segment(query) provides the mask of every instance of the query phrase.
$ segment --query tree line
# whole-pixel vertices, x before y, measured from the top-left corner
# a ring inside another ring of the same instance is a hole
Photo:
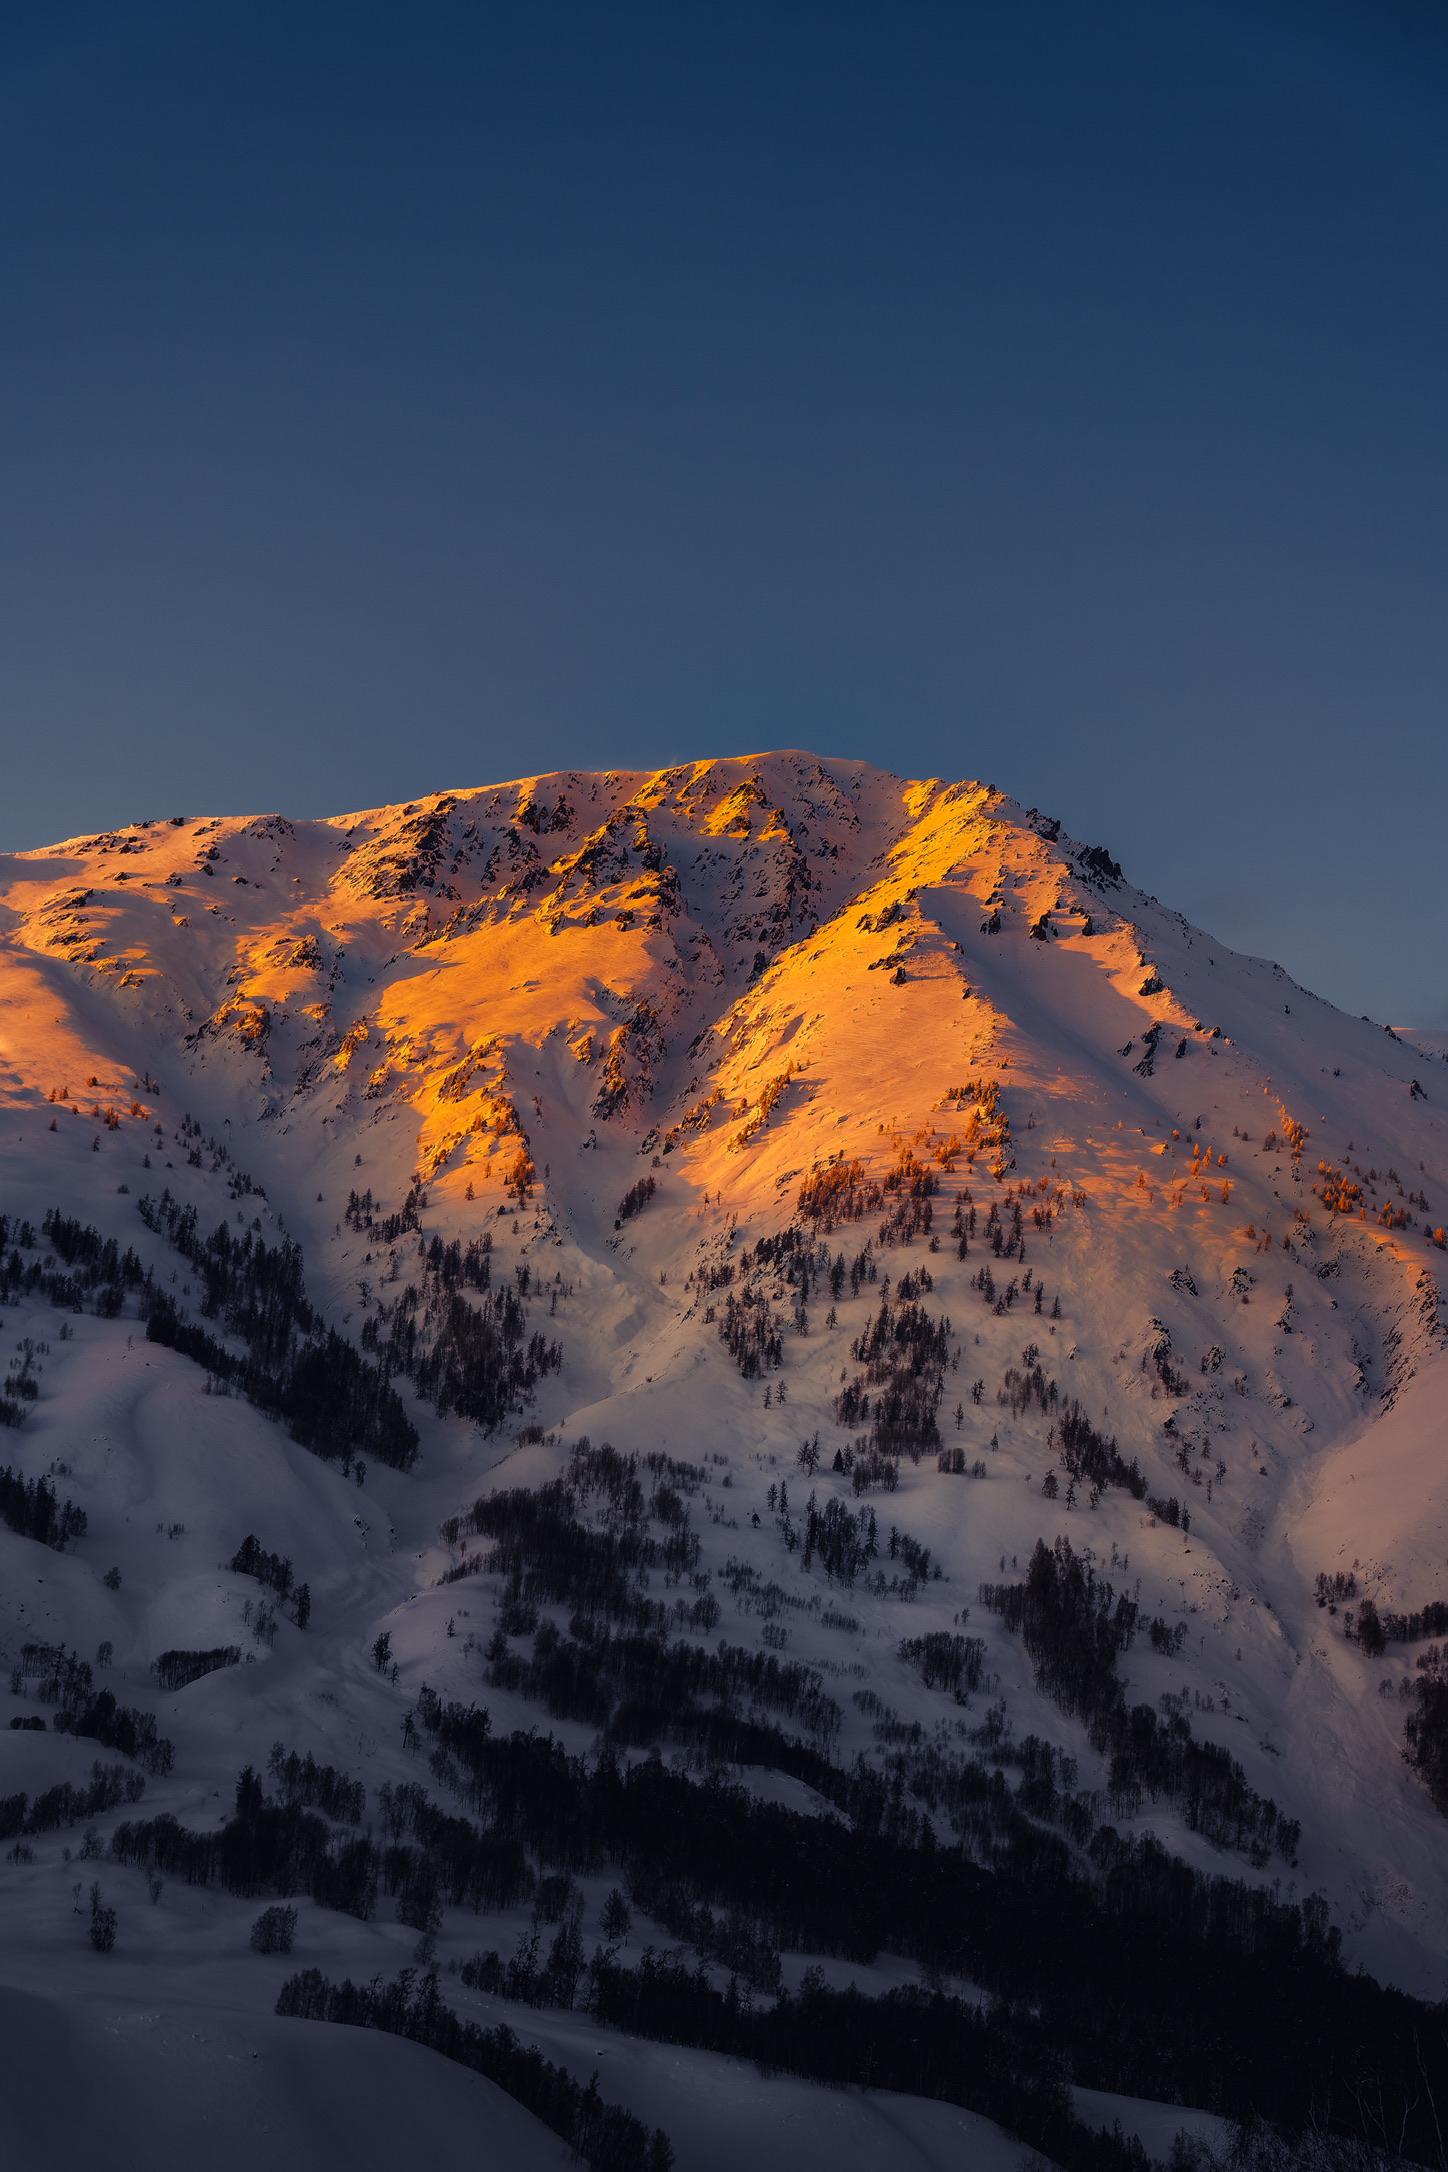
[[[331,1984],[315,1969],[291,1977],[282,1987],[275,2009],[278,2015],[335,2022],[380,2030],[422,2044],[495,2083],[564,2140],[594,2172],[668,2172],[675,2159],[667,2135],[600,2097],[596,2075],[585,2086],[533,2046],[525,2046],[506,2024],[487,2030],[454,2014],[441,1997],[435,1971],[420,1975],[408,1968],[390,1984]]]

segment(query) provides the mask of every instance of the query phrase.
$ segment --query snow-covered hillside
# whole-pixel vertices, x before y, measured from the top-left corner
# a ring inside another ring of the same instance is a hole
[[[824,1947],[753,1926],[771,1956],[741,1962],[745,1901],[713,1940],[621,1853],[533,1849],[523,1879],[471,1906],[407,1873],[351,1912],[302,1891],[293,1959],[253,1955],[247,1933],[275,1888],[113,1847],[117,1827],[163,1814],[210,1834],[232,1816],[240,1767],[298,1807],[320,1799],[267,1767],[275,1743],[363,1783],[360,1830],[387,1828],[393,1789],[423,1786],[449,1816],[498,1820],[497,1799],[438,1712],[486,1706],[495,1740],[518,1728],[697,1778],[722,1764],[754,1803],[818,1815],[820,1834],[868,1829],[844,1776],[877,1770],[940,1843],[1005,1876],[966,1773],[992,1773],[1088,1887],[1106,1863],[1101,1828],[1288,1904],[1321,1894],[1348,1961],[1422,1999],[1442,1996],[1448,1949],[1448,1853],[1429,1778],[1402,1756],[1429,1640],[1408,1617],[1448,1602],[1447,1346],[1438,1289],[1448,1208],[1448,1064],[1433,1045],[1345,1015],[1133,889],[1111,856],[993,790],[784,753],[644,773],[558,774],[328,820],[164,818],[0,859],[0,1310],[12,1510],[0,1534],[6,1720],[82,1722],[0,1731],[0,1801],[24,1793],[0,1871],[0,1975],[40,2035],[59,1996],[91,2030],[198,1999],[294,2094],[311,2030],[269,2016],[294,1969],[362,1982],[435,1955],[447,2003],[486,2028],[499,2022],[671,2138],[681,2167],[742,2160],[787,2113],[840,2163],[959,2162],[941,2087],[833,2099],[846,2127],[807,2109],[811,2080],[711,2081],[716,2051],[661,2047],[584,2011],[460,1964],[569,1925],[627,1971],[649,1946],[683,1950],[717,1987],[932,1985],[985,2010],[979,1943],[932,1949],[927,1932]],[[691,1678],[689,1728],[615,1637],[734,1656]],[[1082,2050],[1065,2080],[1227,2110],[1226,2083],[1106,2069]],[[37,1827],[35,1799],[101,1761],[145,1790]],[[97,1731],[101,1693],[154,1719],[173,1756]],[[1037,1540],[1055,1550],[1054,1627],[1023,1593]],[[488,2162],[544,2164],[563,2147],[537,2123]],[[66,1539],[23,1485],[42,1478],[86,1520]],[[114,1952],[89,1950],[90,1884],[120,1916]],[[611,1887],[631,1889],[632,1927],[610,1942],[599,1922]],[[553,1489],[545,1534],[511,1489]],[[1117,1625],[1079,1665],[1086,1616]],[[307,2114],[348,2082],[335,2057]],[[439,2090],[492,2091],[448,2067]],[[555,1911],[536,1879],[573,1878]]]

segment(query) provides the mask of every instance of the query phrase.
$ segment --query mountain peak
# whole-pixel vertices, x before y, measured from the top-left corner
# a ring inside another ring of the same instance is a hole
[[[1133,888],[1112,855],[982,781],[919,779],[790,750],[637,771],[556,771],[316,820],[274,814],[137,823],[0,862],[0,1275],[22,1333],[9,1390],[25,1490],[59,1473],[89,1520],[86,1551],[0,1595],[0,1637],[14,1649],[111,1647],[127,1695],[209,1653],[250,1653],[174,1693],[178,1815],[212,1818],[239,1741],[258,1772],[293,1705],[338,1770],[366,1742],[371,1784],[415,1785],[413,1751],[390,1748],[438,1692],[526,1731],[553,1649],[624,1632],[726,1649],[738,1679],[831,1713],[825,1748],[776,1745],[763,1705],[732,1744],[740,1786],[823,1809],[853,1770],[881,1774],[945,1832],[1031,1758],[1047,1760],[1065,1850],[1162,1842],[1196,1875],[1321,1887],[1357,1960],[1417,1990],[1439,1983],[1448,1897],[1437,1811],[1386,1701],[1363,1697],[1361,1620],[1435,1621],[1448,1503],[1435,1427],[1448,1372],[1439,1284],[1448,1215],[1442,1063],[1429,1046],[1341,1014]],[[1151,1625],[1079,1693],[1011,1627],[1028,1564]],[[296,1561],[332,1643],[255,1605],[257,1564]],[[599,1691],[587,1710],[685,1756],[683,1711],[653,1721]],[[525,1497],[579,1522],[548,1567]],[[1324,1757],[1353,1776],[1340,1795],[1319,1786]]]

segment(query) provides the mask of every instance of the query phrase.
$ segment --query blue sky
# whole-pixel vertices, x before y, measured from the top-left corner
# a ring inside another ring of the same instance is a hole
[[[922,4],[583,6],[303,1],[0,4],[0,849],[146,814],[225,809],[325,812],[557,765],[628,766],[786,743],[998,783],[1108,845],[1146,888],[1353,1009],[1398,1022],[1448,1022],[1443,876],[1448,633],[1448,15],[1395,0]]]

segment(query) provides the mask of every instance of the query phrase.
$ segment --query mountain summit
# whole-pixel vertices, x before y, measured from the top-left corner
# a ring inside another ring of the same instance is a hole
[[[1448,1208],[1448,1067],[1429,1047],[1340,1012],[1136,890],[1110,852],[993,789],[783,751],[646,772],[556,773],[323,820],[170,817],[0,858],[0,1287],[8,1348],[0,1637],[13,1671],[7,1791],[77,1783],[95,1746],[28,1726],[53,1705],[84,1738],[99,1688],[155,1724],[117,1749],[146,1795],[123,1815],[213,1830],[242,1763],[317,1812],[291,1752],[399,1802],[418,1783],[501,1833],[500,1778],[458,1714],[487,1706],[492,1738],[542,1727],[570,1754],[731,1775],[745,1805],[914,1848],[924,1827],[1003,1880],[1025,1843],[987,1811],[992,1792],[1094,1878],[1119,1849],[1306,1913],[1297,1929],[1412,1993],[1436,1994],[1448,1954],[1447,1757],[1425,1637],[1448,1626],[1448,1492],[1439,1440],[1448,1370],[1439,1286]],[[486,1939],[521,1935],[525,1895],[561,1876],[586,1918],[617,1879],[652,1937],[773,1997],[821,1953],[883,2000],[898,1954],[934,1982],[1040,2001],[1026,1977],[988,1981],[985,1952],[898,1921],[828,1937],[806,1898],[766,1905],[603,1839],[577,1855],[546,1839],[544,1810],[507,1834],[517,1874],[450,1888],[415,1807],[383,1813],[420,1862],[365,1908],[256,1868],[219,1888],[213,1934],[131,1894],[162,1843],[123,1840],[102,1881],[154,1941],[153,1980],[178,1985],[200,1939],[217,1999],[235,1996],[225,1957],[257,1892],[308,1891],[308,1966],[367,1979],[407,1957],[393,1915],[455,1962]],[[1232,2111],[1231,2087],[1117,2062],[1083,2042],[1067,2061],[1078,2084]],[[528,2040],[577,2067],[571,2004],[483,1968],[484,2018],[539,2005]],[[46,1976],[44,1921],[71,1874],[43,1846],[0,1887]],[[628,2101],[680,2135],[645,2064]],[[1022,2133],[1009,2104],[957,2094]],[[92,1812],[110,1846],[120,1798]]]

